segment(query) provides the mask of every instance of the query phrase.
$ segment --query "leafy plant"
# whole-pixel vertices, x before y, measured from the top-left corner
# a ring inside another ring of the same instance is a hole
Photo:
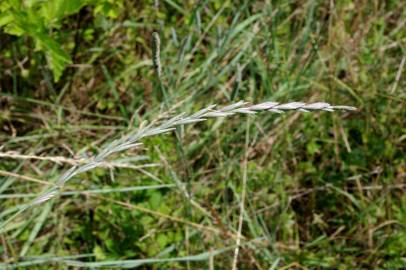
[[[114,17],[116,13],[114,10],[114,2],[106,0],[53,0],[49,1],[31,0],[5,0],[0,3],[0,28],[3,28],[6,33],[17,36],[27,36],[33,39],[36,50],[43,52],[47,59],[49,66],[53,73],[55,82],[59,80],[67,65],[72,63],[71,57],[62,46],[60,33],[63,19],[78,12],[84,7],[90,5],[96,5],[95,12],[104,14]]]

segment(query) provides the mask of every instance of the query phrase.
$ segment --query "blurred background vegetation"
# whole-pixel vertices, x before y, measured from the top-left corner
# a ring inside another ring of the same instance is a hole
[[[239,269],[406,269],[406,82],[405,78],[406,36],[406,9],[403,0],[369,1],[263,0],[253,1],[187,0],[136,1],[124,0],[1,0],[0,5],[0,218],[3,222],[22,205],[46,188],[44,181],[54,182],[70,165],[73,159],[93,156],[107,142],[139,127],[143,121],[162,119],[168,113],[192,113],[210,104],[229,104],[241,100],[257,103],[267,101],[320,101],[358,107],[358,112],[308,113],[293,112],[279,115],[269,113],[212,120],[179,128],[177,135],[169,134],[146,139],[142,148],[125,152],[116,157],[125,167],[99,168],[78,176],[65,187],[63,196],[27,211],[13,220],[11,226],[0,235],[1,268],[14,267],[22,269],[71,269],[104,265],[108,268],[139,267],[143,269],[231,269],[235,244],[243,177],[247,173],[247,197],[245,205],[242,246],[238,263]],[[152,66],[151,38],[154,30],[161,35],[162,84],[168,93],[164,96]],[[192,198],[186,197],[181,185],[186,186]]]

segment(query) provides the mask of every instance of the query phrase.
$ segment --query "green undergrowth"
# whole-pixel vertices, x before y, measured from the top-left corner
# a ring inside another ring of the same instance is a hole
[[[406,14],[401,1],[132,1],[128,0],[116,1],[23,1],[7,0],[0,3],[0,153],[8,153],[10,157],[0,157],[0,220],[1,224],[46,188],[46,184],[32,179],[53,183],[70,166],[68,162],[41,160],[35,157],[87,158],[98,153],[102,146],[148,122],[161,121],[180,112],[191,114],[211,104],[226,105],[242,100],[257,103],[266,101],[287,102],[294,101],[313,102],[320,101],[357,107],[357,112],[289,112],[281,115],[269,112],[220,118],[183,126],[175,132],[144,138],[141,146],[115,155],[109,160],[130,166],[93,169],[70,180],[57,198],[23,212],[11,221],[0,237],[0,269],[75,269],[79,268],[204,269],[231,269],[234,252],[246,156],[247,190],[242,233],[243,237],[238,263],[239,269],[404,269],[406,262],[406,177],[405,96]],[[160,34],[162,78],[158,80],[152,66],[152,34],[155,30]],[[12,152],[31,157],[11,157]]]

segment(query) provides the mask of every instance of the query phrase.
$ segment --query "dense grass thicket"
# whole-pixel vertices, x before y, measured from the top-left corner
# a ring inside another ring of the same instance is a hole
[[[0,4],[0,269],[77,269],[81,268],[200,269],[272,269],[406,269],[406,10],[404,0],[372,1],[260,0],[256,1],[208,0],[193,1],[167,0],[156,1],[106,0],[2,0]],[[215,103],[220,108],[243,100],[255,104],[266,102],[323,102],[357,107],[356,111],[327,111],[243,114],[211,118],[201,122],[190,121],[174,130],[141,139],[142,144],[112,154],[97,167],[74,176],[58,190],[58,195],[47,201],[35,203],[36,198],[58,182],[66,171],[74,165],[85,166],[114,140],[153,124],[158,125],[183,112],[187,116]]]

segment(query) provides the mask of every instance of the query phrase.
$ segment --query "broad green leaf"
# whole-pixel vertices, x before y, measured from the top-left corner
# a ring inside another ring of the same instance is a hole
[[[42,6],[41,13],[42,17],[45,19],[46,23],[52,24],[54,26],[58,24],[64,17],[78,12],[81,8],[88,4],[92,2],[91,0],[68,0],[70,1],[62,0],[53,0],[48,2]]]
[[[90,0],[52,0],[48,1],[40,0],[4,0],[0,2],[0,27],[4,26],[4,31],[9,34],[20,36],[27,35],[33,38],[37,48],[45,53],[49,66],[54,75],[54,80],[58,81],[67,65],[72,63],[70,56],[64,51],[59,43],[49,35],[51,29],[58,28],[63,18],[69,15],[77,13],[80,9],[87,5],[106,1]]]
[[[14,21],[13,16],[9,13],[4,13],[0,14],[0,27],[7,25],[12,22]]]
[[[39,41],[41,46],[45,48],[45,52],[51,69],[53,72],[55,81],[58,81],[64,70],[67,65],[73,63],[70,57],[61,47],[61,45],[48,36],[41,33],[35,36]]]

